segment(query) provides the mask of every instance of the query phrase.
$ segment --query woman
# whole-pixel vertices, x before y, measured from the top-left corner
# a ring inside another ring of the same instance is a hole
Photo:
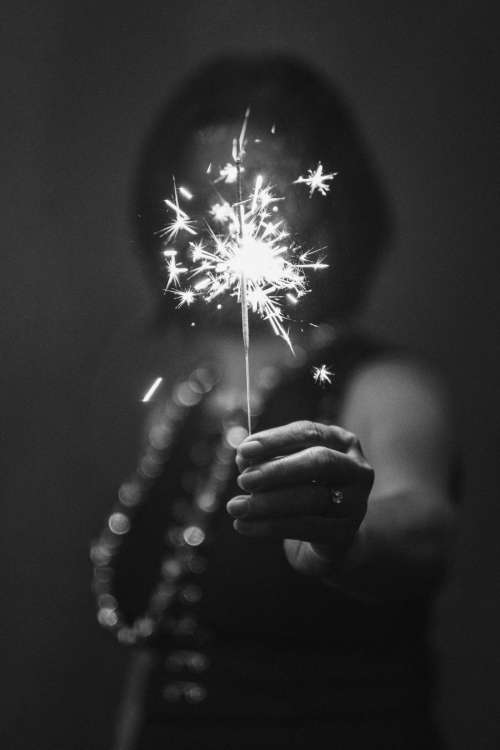
[[[325,738],[335,747],[428,748],[440,746],[431,716],[432,660],[427,639],[428,614],[445,569],[453,526],[453,448],[446,396],[436,377],[422,364],[365,336],[354,323],[375,264],[390,240],[390,218],[385,198],[358,132],[337,94],[322,77],[298,61],[275,56],[257,60],[225,59],[204,67],[182,86],[165,109],[145,147],[138,176],[134,208],[147,267],[156,288],[165,288],[165,205],[174,175],[193,190],[189,217],[207,216],[215,185],[220,199],[234,203],[234,186],[225,169],[246,108],[250,106],[242,179],[248,192],[260,173],[285,199],[279,213],[309,247],[327,247],[329,269],[315,275],[295,317],[319,326],[297,325],[294,354],[268,330],[268,322],[251,318],[253,435],[245,436],[244,372],[238,307],[225,300],[224,308],[182,305],[173,313],[171,288],[162,298],[156,327],[170,358],[166,379],[168,396],[153,410],[136,472],[122,487],[104,532],[93,549],[100,622],[136,649],[117,731],[116,748],[306,747]],[[309,197],[297,178],[320,161],[338,174],[325,198]],[[325,388],[313,382],[310,368],[327,364]],[[193,239],[188,232],[179,232],[177,247]]]

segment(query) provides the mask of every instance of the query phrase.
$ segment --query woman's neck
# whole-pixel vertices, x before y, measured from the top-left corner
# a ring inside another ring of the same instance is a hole
[[[235,335],[222,335],[211,341],[213,354],[221,373],[221,383],[229,388],[234,387],[241,387],[241,383],[245,381],[245,361],[243,344],[241,336]],[[281,369],[288,366],[293,366],[294,356],[290,349],[285,342],[273,336],[258,335],[252,338],[250,344],[250,379],[255,382],[259,374],[266,368],[274,368]]]

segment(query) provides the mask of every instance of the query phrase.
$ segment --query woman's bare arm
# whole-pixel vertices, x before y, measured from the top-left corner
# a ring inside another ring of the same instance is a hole
[[[445,570],[453,537],[455,509],[450,492],[450,475],[454,441],[447,397],[442,386],[435,376],[420,366],[409,362],[393,360],[372,364],[355,377],[347,393],[340,420],[342,425],[357,435],[363,447],[363,451],[375,474],[374,484],[368,500],[367,513],[339,570],[330,575],[331,582],[356,595],[371,598],[406,598],[425,591],[440,581]]]

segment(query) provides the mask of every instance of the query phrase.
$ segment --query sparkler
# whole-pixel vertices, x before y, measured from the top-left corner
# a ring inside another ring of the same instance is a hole
[[[226,294],[236,298],[240,305],[245,368],[248,433],[251,434],[250,377],[250,343],[249,310],[268,321],[274,333],[282,338],[293,352],[284,306],[285,302],[295,307],[302,297],[309,292],[306,271],[324,269],[328,267],[317,250],[304,251],[291,238],[283,220],[279,217],[279,203],[285,199],[275,194],[272,186],[266,183],[263,175],[258,175],[250,195],[243,196],[242,174],[244,170],[246,135],[250,112],[249,108],[245,113],[239,137],[233,140],[232,156],[233,164],[227,163],[212,184],[222,182],[235,185],[236,199],[232,204],[218,196],[218,201],[211,206],[208,219],[198,225],[179,204],[179,196],[190,201],[194,195],[186,188],[177,187],[174,178],[172,199],[164,200],[174,219],[158,233],[165,241],[164,255],[167,273],[165,291],[176,296],[177,308],[192,306],[198,299],[211,303]],[[315,191],[324,196],[330,189],[329,183],[337,173],[324,174],[321,162],[315,170],[308,170],[308,176],[298,178],[293,184],[302,183],[309,187],[311,196]],[[176,250],[169,245],[181,233],[202,237],[188,241],[190,259],[179,261]],[[313,377],[319,383],[331,382],[332,374],[324,364]],[[189,278],[189,286],[181,288],[181,277]],[[213,165],[209,164],[206,174],[211,174]]]

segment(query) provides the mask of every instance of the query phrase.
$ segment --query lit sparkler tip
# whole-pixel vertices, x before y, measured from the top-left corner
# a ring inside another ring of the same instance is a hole
[[[290,237],[289,232],[278,212],[278,202],[285,198],[276,195],[271,185],[266,185],[262,174],[257,175],[253,187],[247,195],[241,195],[241,177],[249,114],[247,108],[239,137],[233,140],[233,163],[227,163],[213,182],[225,181],[238,183],[234,203],[221,199],[210,207],[206,233],[198,241],[189,241],[187,256],[190,261],[184,264],[174,248],[166,246],[164,254],[168,277],[165,291],[175,295],[178,307],[188,307],[199,298],[209,303],[226,295],[236,298],[241,305],[244,336],[248,328],[248,312],[252,311],[268,322],[274,334],[283,339],[293,353],[293,348],[289,332],[286,327],[285,307],[287,303],[295,306],[309,291],[305,272],[320,270],[328,267],[318,250],[302,252]],[[186,187],[177,187],[174,179],[173,197],[164,201],[168,211],[173,212],[173,221],[161,232],[168,244],[181,230],[196,236],[198,226],[179,205],[179,197],[189,200],[192,195]],[[307,183],[312,194],[316,190],[322,194],[328,190],[333,174],[324,174],[321,162],[316,171],[310,170],[307,177],[300,177],[295,181]],[[317,382],[327,382],[331,375],[326,366],[317,376]],[[190,288],[182,288],[181,279],[186,273],[192,281]],[[208,164],[207,174],[212,171],[212,164]],[[221,310],[223,306],[219,301],[216,309]],[[274,123],[271,132],[277,132]]]
[[[322,385],[331,384],[334,373],[330,370],[326,364],[324,364],[317,367],[313,367],[312,371],[314,382]]]
[[[162,377],[158,377],[153,383],[144,395],[141,401],[145,403],[149,402],[158,389],[164,379]]]

